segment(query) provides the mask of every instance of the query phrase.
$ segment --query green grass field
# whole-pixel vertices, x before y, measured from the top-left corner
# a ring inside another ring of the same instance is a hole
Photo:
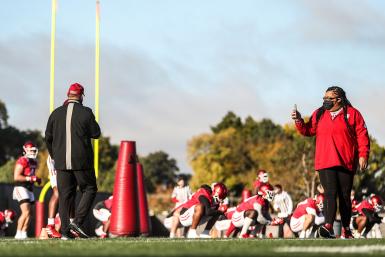
[[[322,256],[385,256],[385,239],[333,240],[305,240],[291,239],[287,240],[271,239],[257,240],[259,239],[227,239],[205,240],[200,239],[194,240],[181,239],[151,238],[146,239],[142,238],[97,239],[64,241],[60,240],[37,240],[33,239],[22,241],[4,238],[6,239],[0,239],[0,256],[115,256],[221,256]]]

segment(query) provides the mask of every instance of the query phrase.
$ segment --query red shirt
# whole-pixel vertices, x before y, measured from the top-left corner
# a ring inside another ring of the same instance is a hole
[[[372,204],[370,204],[367,200],[363,200],[361,203],[356,206],[356,209],[360,216],[361,215],[365,215],[362,210],[365,209],[367,209],[374,212],[375,210]]]
[[[292,217],[297,218],[297,219],[307,214],[316,214],[318,215],[320,213],[316,205],[316,203],[314,199],[312,198],[307,198],[307,199],[299,203],[293,213]]]
[[[203,188],[199,188],[196,193],[192,195],[191,199],[189,200],[185,203],[179,206],[178,208],[187,208],[187,209],[199,203],[199,197],[202,196],[203,196],[209,200],[210,204],[212,204],[212,198],[211,193],[207,190]]]
[[[349,130],[345,121],[343,109],[333,120],[331,117],[330,111],[326,110],[317,123],[316,118],[317,111],[313,112],[311,119],[306,123],[302,120],[297,121],[296,124],[297,129],[302,135],[309,136],[316,136],[315,163],[315,169],[319,170],[339,166],[341,166],[349,170],[354,171],[357,169],[358,161],[358,157],[363,157],[368,159],[370,147],[368,132],[363,118],[359,111],[354,108],[349,106],[347,109],[347,120],[354,133],[353,137],[350,135]]]
[[[255,209],[255,205],[260,205],[262,210],[267,210],[269,205],[268,206],[268,202],[260,196],[259,195],[255,195],[255,196],[249,198],[245,201],[241,203],[237,206],[236,211],[239,212],[250,210],[254,210]]]

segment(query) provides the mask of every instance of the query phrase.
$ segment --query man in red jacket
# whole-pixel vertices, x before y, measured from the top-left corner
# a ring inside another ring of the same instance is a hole
[[[352,187],[354,175],[358,167],[363,172],[367,167],[367,162],[369,155],[370,145],[368,133],[363,117],[358,110],[353,107],[347,98],[344,90],[336,86],[327,88],[323,101],[323,105],[313,113],[308,122],[304,122],[299,112],[295,109],[291,115],[294,120],[298,131],[305,136],[316,136],[315,161],[315,168],[319,173],[320,180],[325,192],[325,225],[320,227],[319,232],[320,236],[328,238],[334,238],[333,225],[336,215],[337,195],[339,199],[339,208],[343,230],[344,237],[349,239],[353,237],[349,228],[349,224],[351,216],[351,203],[350,194]]]

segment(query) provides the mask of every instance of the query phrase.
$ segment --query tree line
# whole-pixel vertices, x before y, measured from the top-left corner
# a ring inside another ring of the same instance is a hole
[[[286,190],[290,192],[295,200],[314,195],[316,186],[319,182],[317,174],[314,170],[314,160],[315,138],[304,137],[298,134],[293,124],[279,125],[268,119],[256,120],[250,116],[243,119],[230,111],[215,125],[211,127],[211,132],[193,136],[187,143],[187,154],[189,163],[193,171],[191,178],[191,185],[194,190],[201,185],[217,181],[225,182],[233,196],[240,196],[242,189],[251,189],[259,168],[269,171],[271,184],[281,184]],[[45,164],[48,154],[41,131],[35,130],[28,130],[24,131],[8,124],[8,113],[5,105],[0,99],[0,182],[13,183],[13,171],[17,158],[22,155],[22,146],[27,139],[35,142],[39,148],[39,167],[37,174],[42,178],[44,183],[48,181],[48,170]],[[180,173],[176,160],[164,151],[160,150],[138,158],[144,167],[144,175],[147,192],[154,193],[159,186],[172,187],[176,174]],[[355,175],[354,188],[358,193],[365,188],[370,192],[377,193],[385,197],[385,186],[382,182],[385,178],[385,148],[379,145],[371,136],[371,150],[368,171]],[[111,143],[110,138],[104,135],[100,139],[98,191],[113,192],[116,164],[118,157],[119,146]]]

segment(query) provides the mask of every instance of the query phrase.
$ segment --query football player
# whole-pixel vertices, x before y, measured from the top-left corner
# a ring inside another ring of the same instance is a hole
[[[254,191],[254,195],[257,195],[259,191],[259,188],[264,185],[268,184],[269,179],[268,172],[265,170],[259,170],[258,173],[257,177],[253,184]]]
[[[268,184],[269,179],[268,172],[265,170],[262,169],[258,171],[256,180],[254,181],[253,185],[254,191],[254,195],[257,195],[261,186]],[[258,224],[251,233],[250,236],[252,237],[259,236],[260,238],[264,238],[266,233],[266,225],[264,225]]]
[[[110,219],[112,206],[113,196],[110,196],[108,199],[98,202],[93,209],[93,213],[94,217],[98,220],[95,231],[96,235],[100,237],[101,238],[107,238],[108,236],[108,232],[110,224]]]
[[[187,238],[198,238],[196,230],[199,225],[207,223],[203,232],[198,237],[205,238],[209,238],[211,229],[219,217],[219,216],[224,213],[218,210],[218,203],[222,202],[227,196],[227,190],[226,186],[222,183],[216,183],[212,188],[207,185],[203,185],[192,195],[191,199],[177,208],[173,213],[173,217],[178,219],[178,220],[183,227],[190,227],[190,228],[187,234]]]
[[[354,238],[366,238],[368,234],[375,224],[385,223],[385,217],[383,218],[379,217],[377,214],[383,210],[383,202],[381,198],[377,195],[372,195],[364,200],[356,206],[357,214],[353,219],[353,226],[356,230],[354,234]]]
[[[18,220],[17,229],[15,239],[27,239],[27,232],[29,225],[31,217],[31,205],[33,205],[35,201],[33,191],[33,187],[35,182],[39,184],[41,183],[41,179],[37,177],[35,173],[37,169],[37,159],[38,149],[35,144],[28,140],[23,146],[23,156],[18,159],[15,166],[14,172],[14,176],[15,186],[13,192],[13,199],[18,201],[21,210],[21,214]]]
[[[313,198],[308,198],[298,204],[295,209],[290,220],[290,226],[291,230],[295,233],[299,233],[299,238],[309,238],[312,232],[311,227],[315,225],[316,227],[324,223],[325,219],[322,213],[324,201],[325,198],[323,194],[318,194]]]
[[[48,215],[48,222],[46,228],[47,233],[49,238],[61,238],[61,233],[58,232],[55,228],[55,219],[57,212],[59,195],[58,194],[56,175],[56,172],[54,160],[52,159],[50,155],[48,155],[47,161],[47,165],[49,173],[50,182],[52,190],[52,195],[49,202]]]
[[[283,221],[282,219],[278,219],[272,220],[272,219],[269,213],[269,204],[274,198],[274,191],[273,187],[269,184],[265,184],[260,187],[258,194],[247,199],[243,202],[239,204],[236,208],[230,208],[226,214],[227,218],[231,221],[228,228],[225,236],[228,237],[237,229],[241,229],[239,236],[239,238],[249,238],[249,229],[251,225],[277,225]],[[221,226],[218,224],[218,228]]]
[[[0,236],[5,236],[5,231],[11,222],[12,224],[16,216],[15,210],[14,212],[12,209],[7,209],[3,211],[0,211]]]

